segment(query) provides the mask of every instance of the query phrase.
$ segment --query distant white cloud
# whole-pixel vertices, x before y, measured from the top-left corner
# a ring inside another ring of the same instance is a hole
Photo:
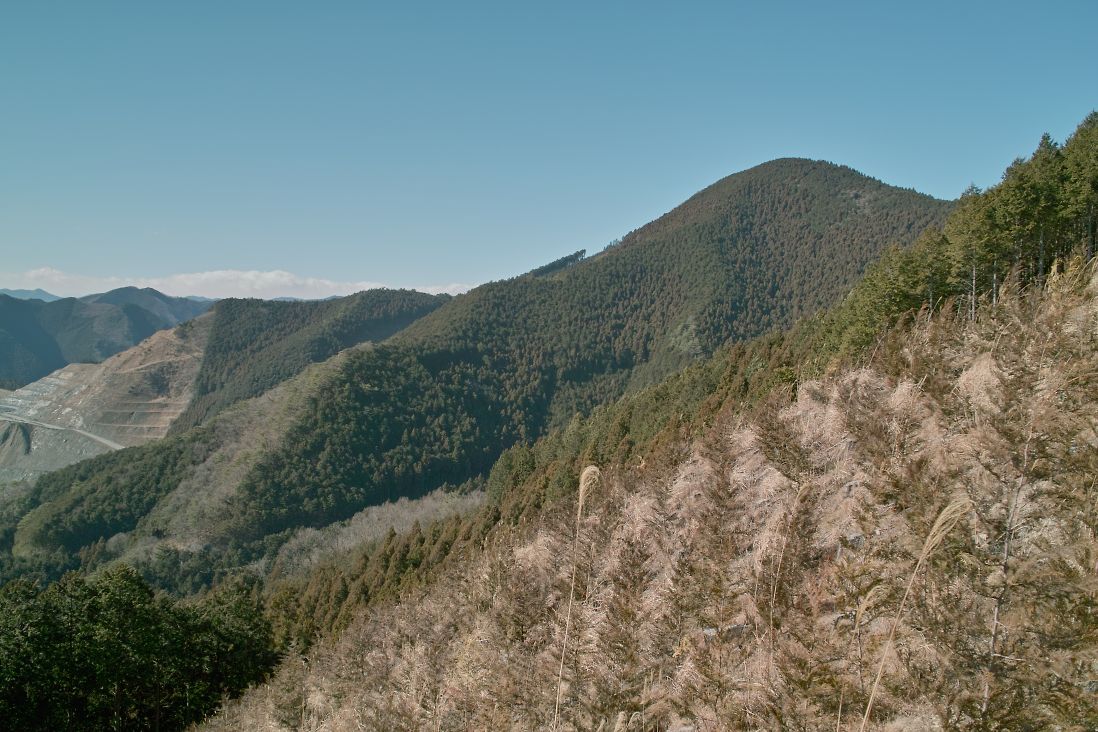
[[[0,286],[12,289],[28,289],[41,288],[59,296],[76,296],[106,291],[124,286],[150,287],[170,295],[181,296],[194,295],[213,298],[234,297],[251,297],[268,299],[278,297],[293,297],[309,299],[349,294],[363,290],[389,286],[378,282],[366,281],[351,282],[301,276],[283,270],[220,270],[173,274],[161,277],[137,278],[99,277],[67,272],[47,267],[20,273],[0,273]],[[408,288],[434,294],[443,293],[458,294],[470,289],[472,285],[461,283],[414,286]]]

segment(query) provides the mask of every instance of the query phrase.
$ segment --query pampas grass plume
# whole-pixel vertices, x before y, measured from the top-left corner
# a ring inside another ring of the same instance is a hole
[[[891,625],[890,631],[883,650],[875,679],[868,700],[859,732],[864,732],[871,714],[876,694],[883,672],[888,652],[892,645],[895,633],[904,611],[905,606],[916,577],[925,561],[930,557],[961,518],[971,510],[972,502],[967,496],[959,495],[952,500],[940,513],[927,536],[914,569],[909,579],[899,607]]]
[[[593,465],[587,467],[582,471],[579,484],[579,490],[577,512],[577,522],[582,520],[583,512],[588,494],[597,486],[601,479],[601,472],[598,467]]]
[[[562,691],[563,675],[570,629],[570,620],[575,592],[575,583],[578,559],[578,545],[580,526],[586,501],[589,493],[597,486],[601,479],[601,470],[596,466],[590,465],[583,470],[580,477],[575,533],[573,545],[573,563],[569,598],[566,615],[565,631],[562,648],[554,713],[553,728],[557,728],[559,721],[559,715]]]

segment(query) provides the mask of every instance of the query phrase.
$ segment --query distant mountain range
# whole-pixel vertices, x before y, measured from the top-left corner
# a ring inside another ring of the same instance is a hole
[[[177,325],[207,311],[213,303],[168,296],[150,288],[123,287],[109,292],[76,298],[26,299],[0,293],[0,388],[13,389],[27,384],[71,363],[96,363],[138,343],[159,330]]]
[[[55,295],[40,288],[32,289],[14,289],[0,288],[0,295],[6,295],[13,298],[23,300],[37,299],[46,302],[51,302],[63,299],[62,296]],[[323,298],[304,298],[292,296],[282,296],[271,298],[272,301],[283,302],[323,301],[341,299],[342,295],[333,295]],[[216,302],[221,298],[213,298],[195,295],[188,295],[181,298],[195,302],[210,303]],[[101,297],[101,294],[93,294],[77,298],[82,299]],[[120,289],[137,289],[131,287]],[[155,289],[150,292],[157,292]]]
[[[12,289],[0,288],[0,295],[6,295],[13,298],[22,300],[35,299],[41,300],[45,302],[51,302],[62,299],[61,297],[53,294],[41,289],[35,289],[31,290],[25,289]]]

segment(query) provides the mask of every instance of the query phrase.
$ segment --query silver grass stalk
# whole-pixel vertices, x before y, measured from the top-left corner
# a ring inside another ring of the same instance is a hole
[[[772,658],[774,645],[774,607],[776,603],[778,586],[782,565],[789,540],[793,520],[800,504],[810,487],[808,482],[801,485],[797,493],[786,517],[785,529],[782,544],[776,564],[775,574],[772,583],[769,613],[769,620],[770,652]]]
[[[862,722],[859,731],[864,732],[871,714],[877,690],[882,677],[888,652],[892,645],[895,633],[903,614],[906,603],[915,580],[923,564],[938,547],[956,524],[972,507],[972,501],[963,495],[955,498],[940,512],[927,537],[914,569],[910,577],[896,614],[893,619],[867,703]]]
[[[851,639],[848,645],[847,655],[852,649],[856,639],[859,647],[859,683],[864,691],[864,681],[862,674],[860,627],[865,612],[876,603],[885,592],[885,584],[876,584],[863,597],[857,607],[854,620]],[[845,685],[840,694],[839,706],[835,732],[840,732],[842,719],[843,705],[845,694]]]
[[[577,512],[577,524],[582,518],[584,508],[587,496],[590,491],[599,481],[601,477],[601,472],[599,468],[595,466],[588,466],[581,473],[579,489]]]
[[[582,471],[580,479],[575,531],[573,545],[573,563],[570,587],[570,592],[566,615],[566,624],[560,663],[554,712],[553,729],[557,728],[559,721],[559,715],[562,692],[563,671],[565,662],[570,629],[570,619],[574,600],[575,584],[578,562],[578,543],[581,523],[586,500],[589,493],[601,480],[601,470],[596,466],[588,466]]]

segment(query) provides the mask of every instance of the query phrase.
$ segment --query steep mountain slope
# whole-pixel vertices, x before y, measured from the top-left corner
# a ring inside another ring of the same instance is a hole
[[[512,351],[524,356],[545,352],[554,390],[568,393],[554,423],[567,422],[578,408],[605,401],[586,392],[617,392],[625,382],[649,383],[731,339],[741,341],[789,324],[830,304],[847,291],[889,244],[908,244],[928,226],[941,224],[951,204],[886,185],[847,168],[816,161],[783,158],[728,177],[703,190],[667,214],[628,235],[602,253],[545,276],[519,278],[479,288],[402,334],[398,342],[422,344],[433,350]],[[611,389],[593,389],[586,382],[622,381]]]
[[[784,160],[729,177],[599,255],[544,276],[525,276],[476,288],[408,328],[382,347],[357,353],[322,392],[283,446],[264,459],[242,486],[233,536],[257,538],[297,524],[318,525],[346,518],[361,507],[427,491],[445,483],[456,485],[487,471],[502,449],[566,424],[574,416],[673,371],[725,341],[758,335],[841,295],[888,243],[911,241],[925,226],[942,221],[949,204],[883,185],[846,168],[803,160]]]
[[[255,300],[223,300],[213,306],[213,311],[173,329],[159,331],[137,345],[98,364],[72,364],[0,398],[0,418],[19,425],[30,441],[28,450],[7,449],[0,456],[0,482],[25,480],[122,446],[135,446],[163,437],[181,420],[190,426],[241,399],[257,395],[302,371],[309,363],[324,360],[344,348],[363,341],[383,339],[444,302],[448,298],[404,291],[374,290],[324,302],[277,303]],[[149,292],[129,288],[102,296],[114,302],[156,300]]]
[[[0,505],[0,543],[8,555],[0,566],[0,577],[56,576],[63,571],[108,560],[120,560],[141,566],[148,575],[180,592],[197,592],[220,575],[224,557],[211,557],[211,544],[219,540],[236,486],[270,446],[284,439],[297,414],[314,398],[318,387],[345,362],[353,349],[307,369],[263,394],[228,407],[202,427],[159,441],[81,462],[41,477],[30,487],[16,488]],[[58,547],[61,551],[44,550],[45,546]]]
[[[224,525],[229,495],[260,456],[280,441],[323,379],[346,359],[328,356],[361,339],[384,337],[445,302],[447,297],[404,291],[376,290],[324,302],[278,303],[236,300],[220,301],[212,312],[156,335],[99,365],[72,365],[0,399],[0,418],[10,423],[0,455],[0,480],[28,480],[91,456],[98,458],[42,478],[32,487],[15,488],[3,507],[7,558],[0,562],[0,576],[11,577],[46,569],[47,577],[75,566],[84,543],[138,529],[134,537],[116,536],[109,551],[146,560],[168,556],[182,547],[187,553],[202,551]],[[200,427],[157,443],[188,405],[200,384],[207,387],[205,409],[218,412]],[[214,572],[211,562],[204,556],[185,565],[198,570],[186,582],[208,583]],[[41,544],[58,541],[64,548],[62,554],[41,553]],[[124,445],[143,447],[103,455]],[[311,359],[329,361],[309,370]],[[83,559],[102,558],[102,549]],[[263,393],[262,398],[243,399],[251,393]]]
[[[951,205],[908,191],[903,192],[831,164],[797,160],[772,163],[728,178],[602,254],[479,288],[449,301],[378,347],[356,349],[323,374],[286,429],[246,455],[219,457],[247,467],[230,487],[198,488],[208,478],[207,457],[220,446],[210,431],[179,432],[178,438],[127,456],[108,456],[41,480],[25,506],[44,500],[38,520],[19,529],[22,558],[64,557],[65,567],[89,544],[108,544],[93,557],[98,562],[125,555],[162,587],[190,587],[222,568],[270,560],[295,531],[346,520],[367,507],[452,486],[476,487],[504,448],[539,437],[547,430],[714,350],[722,341],[759,333],[846,291],[871,259],[892,242],[910,242],[923,226],[941,221]],[[200,379],[214,390],[195,400],[194,421],[242,396],[259,393],[287,357],[304,344],[317,342],[310,327],[300,343],[281,338],[264,306],[232,303],[248,314],[229,319],[229,345],[259,328],[266,336],[256,351],[213,360]],[[221,496],[202,529],[202,545],[167,532],[148,516],[162,512],[157,503],[181,485],[191,486],[191,494]],[[168,475],[151,492],[145,474],[152,469]],[[89,519],[68,512],[72,501],[87,503]],[[184,552],[177,561],[160,563],[161,549]],[[826,271],[832,282],[812,281],[812,270]],[[45,529],[52,521],[68,526],[63,533]],[[292,317],[299,304],[284,304]]]
[[[0,387],[19,388],[71,363],[96,363],[141,341],[159,330],[174,326],[205,311],[210,305],[183,298],[169,297],[153,290],[123,288],[111,292],[79,298],[65,298],[49,302],[38,300],[20,300],[0,294]]]
[[[895,331],[884,340],[870,363],[799,384],[744,413],[732,400],[706,407],[705,427],[685,441],[653,448],[625,463],[606,462],[579,502],[563,501],[523,525],[478,539],[427,588],[409,587],[400,603],[379,603],[332,642],[310,650],[307,665],[291,657],[276,680],[232,707],[208,728],[453,729],[856,729],[866,714],[870,729],[1089,729],[1098,719],[1093,667],[1098,648],[1094,562],[1098,547],[1094,476],[1098,466],[1098,276],[1079,266],[1050,280],[1044,298],[1006,294],[974,323],[950,313]]]

